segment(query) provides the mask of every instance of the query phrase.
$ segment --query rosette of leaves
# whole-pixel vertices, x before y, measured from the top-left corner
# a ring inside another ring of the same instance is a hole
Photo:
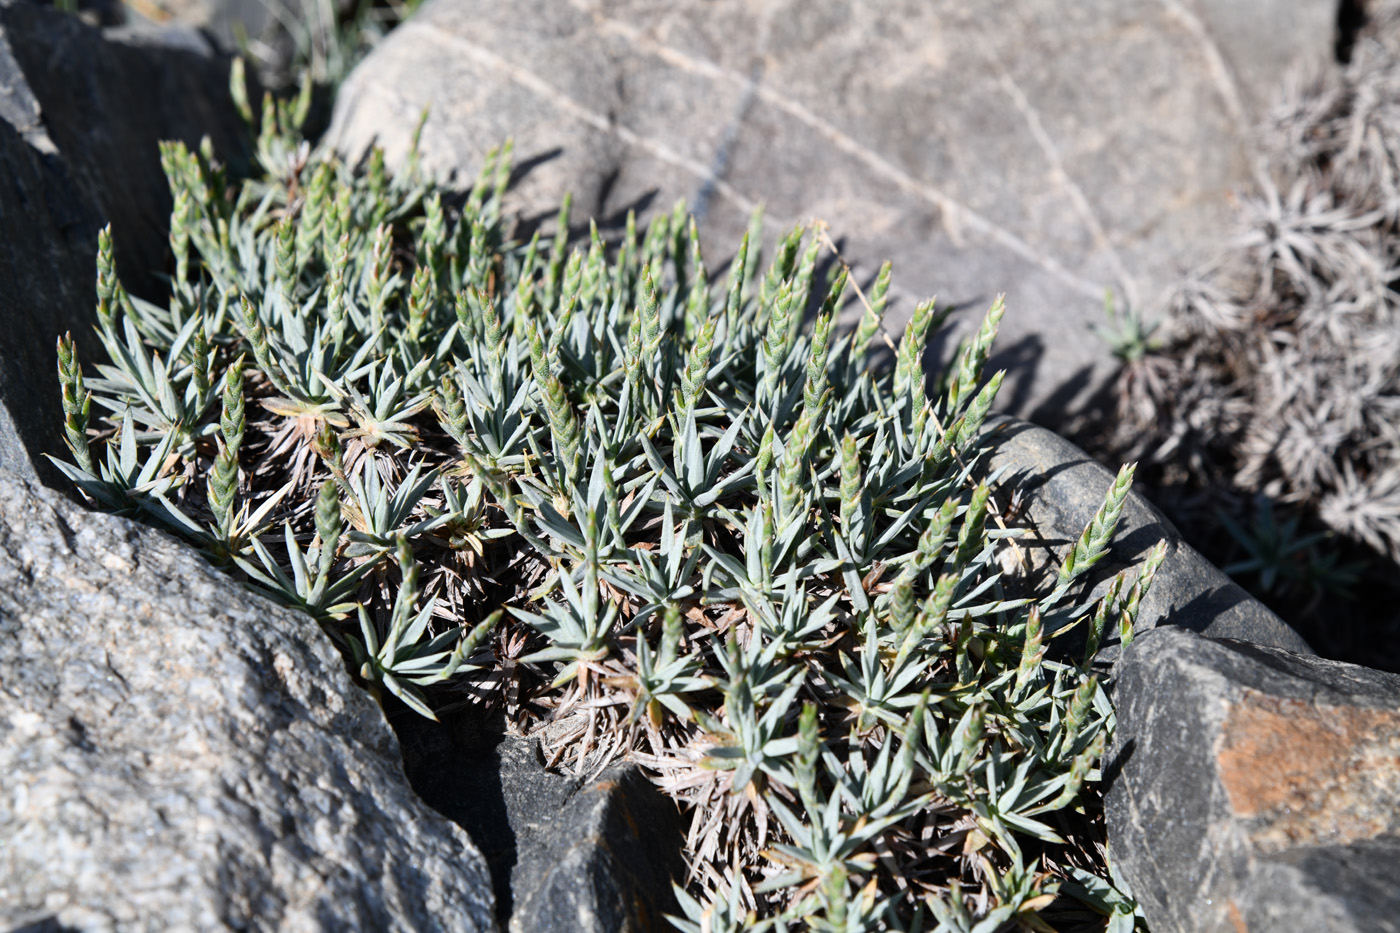
[[[59,357],[71,462],[60,465],[95,502],[171,527],[251,585],[307,612],[341,645],[361,679],[432,717],[447,708],[503,709],[509,728],[541,734],[553,765],[591,773],[622,757],[636,762],[691,815],[679,929],[1047,929],[1050,915],[1131,930],[1132,904],[1111,879],[1084,808],[1114,716],[1091,662],[1105,639],[1131,639],[1135,614],[1162,553],[1088,601],[1082,578],[1108,548],[1132,475],[1125,469],[1056,577],[1037,587],[1014,572],[1022,547],[1001,520],[981,463],[981,428],[1002,378],[983,371],[1004,306],[998,301],[929,396],[922,352],[940,315],[932,301],[917,305],[885,368],[888,265],[861,291],[839,261],[832,276],[817,274],[825,237],[797,226],[761,262],[759,220],[714,281],[684,207],[606,241],[595,226],[574,245],[567,201],[551,232],[514,240],[501,216],[509,152],[494,155],[471,191],[458,194],[407,171],[391,177],[376,150],[362,172],[298,146],[299,106],[268,102],[262,116],[263,177],[232,185],[211,155],[171,143],[163,152],[174,195],[171,296],[163,308],[128,296],[114,275],[108,236],[98,258],[98,331],[110,358],[87,379],[67,339]],[[1051,641],[1071,629],[1087,630],[1083,656],[1054,659]],[[848,306],[860,319],[848,334],[834,325]]]

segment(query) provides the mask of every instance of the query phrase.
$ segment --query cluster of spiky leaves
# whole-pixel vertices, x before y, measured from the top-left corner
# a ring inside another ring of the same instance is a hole
[[[114,274],[108,235],[98,254],[98,333],[110,359],[85,378],[69,338],[58,345],[72,480],[100,505],[168,526],[253,586],[310,614],[340,645],[365,683],[431,717],[447,709],[503,712],[508,727],[540,735],[554,765],[591,773],[622,757],[636,762],[691,815],[681,929],[1049,929],[1040,913],[1070,894],[1129,931],[1133,908],[1108,879],[1081,805],[1114,721],[1092,660],[1105,638],[1131,639],[1135,613],[1163,552],[1090,603],[1082,577],[1105,553],[1132,477],[1125,469],[1057,574],[1036,591],[1015,571],[1022,554],[979,470],[979,431],[1002,377],[982,372],[1003,308],[999,301],[929,397],[922,353],[938,314],[930,301],[915,308],[889,368],[880,367],[889,266],[860,294],[843,267],[830,279],[816,275],[823,240],[798,227],[761,267],[756,227],[713,285],[682,207],[606,245],[596,230],[572,251],[567,202],[550,234],[512,242],[500,218],[509,153],[491,159],[471,193],[456,195],[407,171],[392,178],[376,150],[360,173],[296,144],[303,103],[265,105],[259,151],[266,177],[231,186],[208,154],[171,144],[162,151],[174,195],[170,300],[163,308],[128,296]],[[1082,661],[1049,659],[1052,636],[1087,628]],[[852,299],[863,312],[853,332],[837,335],[836,315]]]
[[[1165,349],[1126,366],[1121,384],[1118,452],[1163,464],[1166,484],[1230,489],[1263,496],[1321,519],[1330,528],[1400,561],[1400,307],[1393,288],[1400,259],[1400,154],[1394,142],[1400,132],[1400,4],[1368,4],[1371,24],[1360,36],[1348,66],[1290,84],[1263,133],[1270,161],[1256,193],[1241,199],[1241,234],[1233,251],[1186,282],[1177,294],[1168,319],[1174,338]]]

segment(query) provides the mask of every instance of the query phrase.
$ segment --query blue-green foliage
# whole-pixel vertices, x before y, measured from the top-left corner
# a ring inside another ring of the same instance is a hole
[[[171,299],[163,308],[128,296],[114,275],[108,236],[98,259],[98,332],[110,358],[85,383],[70,341],[59,344],[71,478],[100,505],[168,526],[257,588],[310,613],[343,647],[361,679],[431,717],[448,705],[502,708],[513,728],[539,730],[555,762],[588,773],[630,756],[692,814],[680,928],[993,930],[1036,915],[1095,856],[1056,860],[1089,823],[1072,815],[1084,783],[1095,780],[1113,715],[1090,662],[1105,633],[1126,638],[1160,552],[1133,586],[1120,577],[1096,606],[1084,602],[1080,576],[1104,555],[1130,482],[1126,470],[1054,579],[1035,591],[1013,531],[1003,527],[981,460],[980,431],[1002,377],[983,372],[1004,306],[998,301],[929,398],[922,349],[941,315],[930,301],[915,308],[888,372],[877,364],[891,272],[886,265],[863,295],[845,267],[820,275],[821,231],[794,228],[762,271],[757,223],[714,285],[683,207],[606,242],[596,228],[573,248],[567,202],[552,233],[514,241],[501,217],[509,151],[494,155],[468,194],[420,178],[415,160],[394,176],[376,151],[361,173],[298,145],[305,101],[263,107],[259,179],[231,185],[210,155],[172,143],[162,151],[175,198]],[[1081,666],[1047,660],[1047,641],[1083,617],[1092,631]],[[851,334],[835,326],[847,306],[860,314]],[[89,423],[95,400],[115,434]]]

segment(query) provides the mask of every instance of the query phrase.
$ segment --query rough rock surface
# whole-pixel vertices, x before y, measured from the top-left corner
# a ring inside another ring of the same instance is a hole
[[[1400,675],[1233,641],[1218,641],[1166,626],[1145,634],[1126,650],[1116,669],[1117,730],[1110,758],[1106,811],[1111,848],[1155,933],[1303,930],[1333,933],[1393,933],[1400,930],[1400,885],[1395,884],[1400,860]]]
[[[398,745],[374,702],[351,681],[330,642],[306,617],[251,595],[171,538],[116,517],[86,512],[53,493],[0,470],[0,893],[0,929],[35,924],[77,930],[489,930],[495,927],[487,866],[464,832],[428,809],[412,792],[401,770]]]
[[[545,771],[535,739],[489,734],[466,723],[434,724],[406,710],[390,717],[403,744],[406,769],[414,788],[428,804],[466,829],[484,853],[493,875],[500,922],[518,933],[559,930],[600,933],[667,928],[662,914],[678,911],[670,886],[683,880],[683,830],[678,809],[632,765],[614,765],[592,781]]]
[[[529,885],[517,885],[518,902],[509,926],[513,933],[566,929],[585,931],[666,930],[665,912],[679,913],[670,885],[683,880],[682,835],[678,810],[632,765],[614,766],[573,794],[557,817],[538,829],[518,869]]]
[[[1131,492],[1123,511],[1112,551],[1092,572],[1091,579],[1104,583],[1123,568],[1140,562],[1159,541],[1167,541],[1167,556],[1141,606],[1137,623],[1140,632],[1161,625],[1185,628],[1213,637],[1229,638],[1311,654],[1311,650],[1298,633],[1185,542],[1170,521],[1140,494]],[[984,431],[994,445],[985,462],[988,472],[1001,471],[1008,488],[1023,490],[1028,517],[1037,529],[1038,543],[1050,545],[1057,558],[1072,547],[1099,507],[1115,475],[1075,445],[1047,429],[1004,417],[993,417]],[[1046,559],[1045,548],[1028,548],[1034,574],[1043,570],[1036,558]],[[1116,658],[1116,638],[1107,639],[1104,660]]]
[[[179,138],[195,146],[207,132],[222,157],[239,158],[241,131],[227,93],[227,62],[213,55],[208,43],[191,30],[98,30],[52,8],[15,0],[0,1],[0,311],[6,331],[0,361],[0,465],[53,482],[60,475],[39,458],[42,453],[61,451],[61,414],[54,359],[55,337],[71,329],[85,358],[93,359],[98,343],[92,336],[94,265],[97,232],[107,220],[113,224],[119,268],[131,291],[151,298],[160,292],[156,273],[165,266],[170,193],[159,163],[158,140]]]
[[[679,196],[690,199],[716,263],[737,245],[754,204],[766,203],[771,231],[813,218],[825,219],[863,281],[886,258],[896,266],[895,325],[918,298],[937,294],[972,326],[998,291],[1009,295],[999,361],[1013,369],[1001,405],[1049,426],[1060,424],[1114,368],[1110,352],[1088,329],[1101,321],[1105,289],[1150,314],[1168,284],[1230,232],[1229,192],[1252,181],[1251,128],[1290,60],[1326,58],[1336,5],[1328,0],[1031,0],[868,5],[850,0],[646,3],[633,0],[537,0],[506,5],[483,0],[431,0],[360,65],[341,90],[329,139],[353,157],[378,140],[392,161],[403,159],[421,110],[431,107],[421,141],[425,165],[473,178],[487,149],[512,136],[523,172],[514,203],[525,215],[552,214],[566,190],[573,192],[578,216],[619,221],[629,207],[668,210]]]

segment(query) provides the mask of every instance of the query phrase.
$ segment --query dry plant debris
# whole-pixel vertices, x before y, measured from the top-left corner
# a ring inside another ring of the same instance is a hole
[[[1256,493],[1292,511],[1316,516],[1329,529],[1400,561],[1400,321],[1394,284],[1400,272],[1400,4],[1367,4],[1371,22],[1358,38],[1348,65],[1309,77],[1295,76],[1261,135],[1269,162],[1255,193],[1241,198],[1241,231],[1230,251],[1183,283],[1170,304],[1162,345],[1125,360],[1118,386],[1118,410],[1108,450],[1160,468],[1162,485],[1184,490],[1231,490],[1236,494],[1206,502],[1241,520],[1247,511],[1240,503]],[[1313,566],[1319,584],[1345,584],[1356,574],[1337,575],[1335,566]],[[1300,534],[1279,546],[1307,550]]]

